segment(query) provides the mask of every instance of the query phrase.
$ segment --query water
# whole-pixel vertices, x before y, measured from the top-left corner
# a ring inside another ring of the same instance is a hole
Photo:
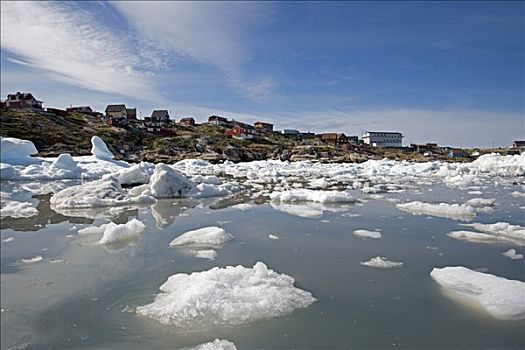
[[[1,270],[1,348],[54,349],[173,349],[193,346],[218,338],[229,339],[240,349],[371,348],[511,348],[525,348],[525,321],[504,321],[495,319],[482,310],[447,296],[429,274],[433,267],[454,266],[487,269],[488,273],[512,279],[525,280],[524,260],[510,260],[500,254],[513,246],[504,244],[478,244],[455,240],[445,235],[448,231],[464,229],[458,221],[445,218],[412,215],[396,209],[395,203],[382,199],[369,199],[360,204],[327,207],[319,218],[303,218],[277,210],[265,202],[243,211],[212,200],[163,200],[151,208],[136,208],[117,213],[104,213],[100,211],[74,211],[63,216],[49,209],[48,196],[33,197],[21,187],[25,184],[2,182],[2,191],[11,193],[14,199],[38,201],[39,215],[30,219],[2,219]],[[274,270],[295,277],[297,287],[311,292],[319,301],[305,309],[300,309],[287,316],[254,322],[243,326],[215,327],[202,330],[178,329],[135,315],[134,307],[150,303],[158,292],[158,287],[172,274],[207,270],[215,266],[240,265],[251,266],[260,260]],[[218,251],[217,259],[213,261],[193,257],[186,249],[169,248],[169,242],[185,231],[218,224],[234,235],[235,239]],[[107,222],[101,214],[123,224],[134,216],[147,225],[145,235],[134,244],[110,249],[96,244],[98,236],[77,234],[78,229]],[[508,196],[512,189],[490,186],[484,190],[484,198],[495,198],[498,204],[494,212],[478,214],[474,222],[492,223],[500,220],[525,227],[524,200]],[[420,186],[419,191],[384,195],[385,199],[405,201],[409,200],[463,202],[476,196],[440,186]],[[404,263],[403,268],[384,270],[361,266],[360,262],[379,255]],[[360,239],[352,235],[354,229],[381,229],[383,237],[379,239]],[[43,261],[32,264],[21,263],[21,259],[42,255]],[[279,240],[268,239],[269,233],[278,236]],[[13,236],[11,243],[2,241]]]

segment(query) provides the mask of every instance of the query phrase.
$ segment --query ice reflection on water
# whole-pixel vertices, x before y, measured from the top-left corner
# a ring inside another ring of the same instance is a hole
[[[438,186],[423,186],[416,191],[364,195],[359,204],[329,205],[299,203],[286,205],[266,202],[261,196],[249,207],[233,206],[251,200],[249,195],[241,193],[232,198],[198,200],[190,199],[161,200],[151,207],[113,208],[54,212],[49,206],[49,195],[33,195],[26,184],[2,183],[2,191],[12,193],[13,198],[37,201],[38,215],[24,219],[3,218],[1,237],[2,348],[57,349],[86,348],[172,349],[196,345],[218,337],[230,339],[239,349],[262,348],[389,348],[395,347],[428,348],[525,348],[524,321],[502,321],[493,319],[484,312],[447,297],[428,275],[433,267],[462,265],[513,279],[525,280],[524,261],[511,261],[500,254],[513,246],[504,244],[477,244],[451,239],[445,233],[462,228],[458,222],[444,218],[411,215],[395,208],[395,202],[408,200],[462,202],[474,197],[465,192]],[[297,287],[310,291],[319,301],[306,309],[297,310],[291,315],[236,327],[219,327],[196,331],[178,329],[136,316],[134,307],[150,303],[161,285],[171,274],[207,270],[214,266],[238,265],[251,266],[259,259],[275,270],[295,277]],[[214,261],[196,258],[183,249],[169,248],[169,241],[188,230],[215,225],[223,227],[234,235],[235,239],[222,247]],[[146,224],[146,231],[140,240],[114,249],[106,249],[96,243],[100,237],[76,234],[79,229],[108,222],[125,223],[131,218],[137,218]],[[488,223],[503,221],[525,226],[524,199],[510,196],[511,188],[486,187],[483,197],[496,199],[497,205],[493,212],[479,213],[474,221]],[[404,263],[403,268],[385,271],[362,267],[359,263],[379,255]],[[361,240],[351,233],[357,229],[381,229],[383,238],[375,240]],[[20,259],[43,256],[43,262],[24,264]],[[268,239],[269,234],[278,235],[279,241]]]

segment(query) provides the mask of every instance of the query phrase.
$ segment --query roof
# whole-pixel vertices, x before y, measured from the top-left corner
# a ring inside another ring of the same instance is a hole
[[[368,134],[392,134],[401,135],[401,133],[399,132],[393,132],[377,131],[367,131],[366,130],[365,135]]]
[[[154,118],[162,118],[168,116],[169,118],[169,115],[168,110],[154,110],[152,113],[151,117]]]
[[[18,92],[14,94],[7,94],[8,100],[10,96],[15,96],[17,99],[22,100],[29,100],[33,99],[39,102],[42,102],[37,100],[36,99],[31,93],[24,93]]]
[[[183,117],[185,118],[181,118],[180,121],[191,121],[194,120],[192,121],[196,120],[192,117]]]
[[[105,110],[105,112],[119,112],[123,110],[126,110],[126,106],[123,104],[116,104],[114,105],[108,105]]]
[[[254,125],[260,125],[269,126],[273,126],[273,124],[265,122],[258,122],[260,121],[256,122],[255,121]]]

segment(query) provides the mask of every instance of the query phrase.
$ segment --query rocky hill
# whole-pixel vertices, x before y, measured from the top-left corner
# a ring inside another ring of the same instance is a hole
[[[326,162],[361,162],[371,159],[380,159],[386,157],[399,160],[426,161],[433,159],[447,160],[446,154],[435,154],[428,158],[419,153],[388,149],[372,148],[361,145],[351,145],[348,149],[322,144],[317,139],[301,140],[275,133],[265,134],[255,141],[240,140],[224,135],[224,128],[216,125],[204,124],[194,126],[170,125],[165,136],[145,132],[138,122],[123,128],[109,126],[99,117],[77,113],[66,116],[59,116],[45,112],[35,112],[17,111],[2,109],[0,113],[0,134],[5,137],[15,137],[32,141],[39,151],[39,156],[56,156],[62,153],[69,153],[74,156],[90,154],[91,145],[90,140],[92,136],[96,135],[102,138],[116,157],[130,161],[173,162],[189,158],[199,158],[214,162],[220,162],[225,160],[238,161],[247,161],[269,159],[276,159],[296,161],[301,160],[316,160]]]

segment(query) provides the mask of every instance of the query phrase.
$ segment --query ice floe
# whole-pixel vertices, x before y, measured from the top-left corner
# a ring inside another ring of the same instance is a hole
[[[269,239],[274,240],[278,240],[281,239],[277,236],[272,234],[269,234],[268,237]]]
[[[232,235],[222,228],[215,226],[206,227],[186,232],[179,236],[174,239],[169,245],[172,246],[188,246],[211,247],[215,247],[220,246],[229,241],[233,239]]]
[[[217,256],[217,252],[215,250],[211,249],[203,249],[201,250],[188,250],[188,253],[193,256],[197,258],[212,260],[215,260]]]
[[[517,253],[515,249],[510,249],[505,252],[501,254],[513,260],[516,260],[523,259],[523,254]]]
[[[116,224],[111,222],[104,226],[103,236],[99,241],[100,244],[108,245],[138,240],[143,234],[145,229],[145,225],[137,219],[133,219],[124,224]]]
[[[330,203],[349,203],[357,201],[350,193],[342,191],[323,191],[303,189],[293,189],[293,190],[273,192],[270,197],[273,201],[282,202],[307,202]]]
[[[359,230],[354,230],[353,233],[356,236],[362,238],[369,238],[378,239],[382,237],[381,232],[377,231],[371,231],[363,229],[357,229]]]
[[[13,138],[0,137],[0,161],[3,163],[11,164],[15,165],[22,164],[22,165],[31,163],[35,160],[30,156],[35,155],[39,152],[31,141]]]
[[[401,267],[403,266],[403,262],[399,262],[389,261],[387,258],[379,256],[377,257],[372,258],[368,261],[362,262],[360,262],[361,265],[371,267],[387,269],[390,268],[396,268]]]
[[[489,314],[498,319],[513,320],[525,319],[525,282],[514,280],[510,280],[505,278],[471,270],[465,267],[459,266],[454,267],[434,268],[430,274],[433,279],[448,291],[466,298],[476,303],[486,310]]]
[[[228,266],[224,268],[215,267],[207,271],[188,274],[181,273],[173,275],[160,287],[161,293],[157,295],[152,303],[137,307],[136,312],[140,315],[152,318],[164,324],[185,328],[205,327],[211,325],[237,325],[289,314],[298,308],[306,308],[316,300],[310,293],[294,286],[294,279],[284,274],[280,274],[270,269],[264,263],[258,262],[251,268],[240,266]]]
[[[235,344],[227,340],[221,339],[215,339],[213,341],[198,345],[198,346],[190,348],[186,348],[182,350],[237,350]]]
[[[155,202],[154,198],[146,195],[130,196],[121,186],[119,181],[113,177],[103,179],[89,182],[79,185],[66,188],[56,193],[51,197],[50,202],[53,209],[82,208],[104,207],[113,206],[119,206],[131,204],[151,204]]]
[[[508,242],[522,246],[525,246],[525,227],[517,225],[513,225],[505,222],[496,222],[498,223],[488,224],[477,223],[467,224],[461,224],[464,226],[471,227],[476,230],[482,232],[486,234],[490,237],[480,235],[479,232],[477,237],[482,237],[490,241],[501,241]],[[472,237],[476,237],[475,235],[469,235]],[[463,231],[467,232],[476,233],[470,231]]]
[[[34,207],[32,203],[28,202],[21,202],[9,199],[8,197],[3,196],[0,202],[1,207],[0,210],[0,217],[3,218],[7,217],[16,218],[26,218],[38,215],[39,211]]]
[[[466,221],[471,220],[476,216],[475,210],[472,206],[463,204],[457,204],[441,203],[435,204],[418,201],[414,201],[412,202],[396,204],[397,208],[404,211],[409,212],[415,215],[428,215],[449,218],[457,220],[462,220]]]
[[[44,259],[43,258],[41,255],[39,255],[29,258],[23,258],[22,257],[21,262],[28,264],[40,262]]]

